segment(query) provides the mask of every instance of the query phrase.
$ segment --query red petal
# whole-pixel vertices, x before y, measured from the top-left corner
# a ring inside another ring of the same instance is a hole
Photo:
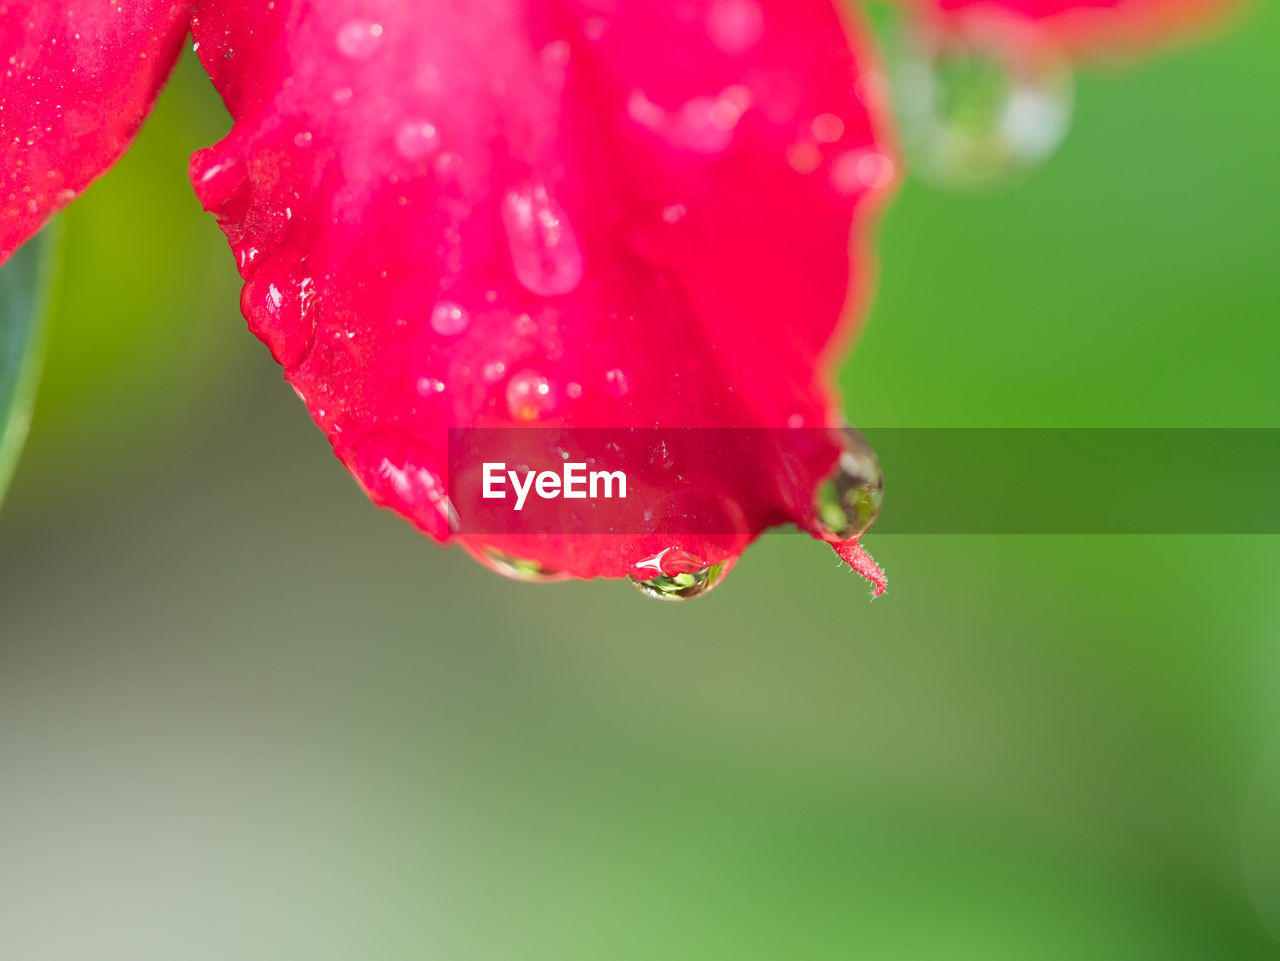
[[[75,3],[56,0],[0,0],[0,170],[0,263],[41,227],[47,219],[99,176],[124,152],[150,109],[177,56],[186,31],[191,4],[169,0],[81,0]]]
[[[917,4],[952,33],[957,32],[989,42],[1001,42],[1025,56],[1042,51],[1065,52],[1077,57],[1126,54],[1185,34],[1220,17],[1237,3],[1233,0],[916,0]]]
[[[850,236],[854,234],[855,294],[865,294],[866,253],[862,227],[892,175],[864,50],[854,50],[829,0],[429,0],[210,2],[198,3],[194,29],[201,56],[236,121],[227,139],[193,157],[192,177],[203,205],[218,216],[246,280],[242,307],[344,462],[371,496],[440,540],[450,538],[446,451],[448,427],[749,427],[820,426],[835,419],[826,376],[850,286]],[[659,546],[693,566],[737,554],[760,530],[755,523],[730,537],[576,536],[461,538],[474,552],[495,547],[575,576],[623,576]],[[748,514],[809,524],[813,472],[798,478],[785,450],[771,463],[701,463],[708,486],[733,508],[735,470],[778,478]]]

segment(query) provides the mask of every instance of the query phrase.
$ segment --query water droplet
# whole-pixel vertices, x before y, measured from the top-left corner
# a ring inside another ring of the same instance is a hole
[[[342,25],[336,36],[336,45],[342,54],[351,59],[366,59],[372,56],[379,47],[383,33],[383,28],[380,24],[364,20],[351,20]]]
[[[550,383],[547,378],[530,370],[523,370],[513,375],[508,382],[506,392],[508,410],[512,418],[518,422],[532,422],[553,409],[554,401]]]
[[[883,474],[874,450],[862,435],[852,427],[844,427],[835,432],[837,441],[842,447],[834,473],[820,484],[815,494],[814,508],[819,524],[839,539],[846,540],[861,536],[871,527],[879,513],[883,502]]]
[[[218,159],[213,150],[203,150],[193,156],[192,171],[198,197],[204,209],[212,213],[220,222],[237,221],[243,218],[248,209],[251,197],[251,184],[246,166],[234,158]]]
[[[336,89],[332,92],[331,97],[334,103],[339,106],[345,106],[351,102],[354,94],[352,88],[348,87],[342,87]]]
[[[491,383],[495,383],[501,379],[505,372],[506,368],[504,363],[500,362],[492,362],[485,365],[482,371],[482,375],[486,382]]]
[[[530,184],[511,190],[503,197],[502,214],[514,270],[518,280],[530,291],[541,296],[553,296],[568,293],[577,287],[583,276],[583,257],[576,233],[564,209],[548,192],[543,184]]]
[[[459,519],[439,476],[426,465],[432,461],[425,447],[413,439],[395,432],[377,431],[364,437],[343,459],[348,462],[354,476],[375,503],[392,508],[410,519],[419,527],[438,539],[444,539],[459,526]]]
[[[451,337],[462,333],[468,325],[470,317],[467,311],[459,305],[451,301],[440,301],[433,309],[430,319],[430,324],[433,330],[442,336]]]
[[[547,568],[538,561],[516,557],[488,547],[481,549],[483,554],[483,563],[492,571],[513,580],[529,583],[549,583],[567,579],[570,575]]]
[[[626,373],[618,367],[605,372],[605,391],[608,396],[616,399],[624,396],[630,391],[630,385]]]
[[[816,145],[807,141],[800,141],[790,146],[786,153],[788,164],[797,172],[803,174],[812,173],[820,165],[822,158],[821,153]]]
[[[687,207],[683,204],[677,203],[665,206],[662,211],[662,219],[669,224],[675,224],[681,221],[687,215]]]
[[[669,548],[636,564],[636,569],[646,573],[653,570],[652,576],[644,577],[629,575],[632,584],[645,595],[665,601],[680,601],[699,597],[709,592],[721,582],[732,567],[737,558],[730,558],[720,562],[677,573],[667,573],[681,567],[689,567],[702,562],[687,553],[673,548]]]
[[[857,149],[844,152],[833,161],[831,167],[831,183],[839,193],[849,196],[886,189],[893,182],[896,168],[893,159],[877,150]]]
[[[252,332],[268,346],[277,362],[288,368],[297,364],[305,356],[315,337],[314,303],[316,295],[315,284],[307,269],[306,258],[299,251],[284,249],[271,257],[246,283],[242,291],[241,306]]]
[[[396,149],[403,157],[413,160],[431,157],[439,148],[439,137],[434,125],[425,121],[407,121],[398,128],[395,139]]]
[[[719,95],[694,97],[670,112],[651,100],[639,89],[633,90],[628,99],[628,113],[633,121],[661,136],[677,148],[708,154],[723,152],[732,144],[736,128],[742,116],[752,103],[751,93],[744,85],[733,85],[724,89]]]
[[[757,0],[714,0],[707,17],[707,28],[712,41],[720,50],[731,55],[741,55],[750,51],[763,36],[764,22],[763,14]]]
[[[300,148],[304,148],[309,147],[312,142],[313,137],[310,131],[302,131],[293,136],[293,141],[294,145]]]
[[[571,381],[566,386],[566,395],[571,399],[579,399],[583,393],[583,388],[581,384],[577,382]]]
[[[416,387],[418,394],[424,397],[430,397],[444,392],[446,388],[445,382],[436,378],[426,377],[422,377],[417,380]]]
[[[814,138],[817,142],[827,144],[837,142],[844,134],[844,123],[842,119],[834,114],[824,113],[815,118],[810,126]]]
[[[993,182],[1039,163],[1052,154],[1066,134],[1071,116],[1072,76],[1065,64],[1046,58],[1014,66],[995,44],[985,47],[919,32],[901,42],[894,89],[906,150],[920,173],[946,186],[978,186]]]

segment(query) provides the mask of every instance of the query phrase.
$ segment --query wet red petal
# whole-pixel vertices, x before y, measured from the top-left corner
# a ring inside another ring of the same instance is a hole
[[[175,60],[187,28],[191,3],[165,0],[0,0],[0,263],[122,154],[144,119]]]
[[[1017,55],[1032,56],[1040,52],[1065,53],[1078,57],[1127,55],[1168,39],[1180,37],[1219,18],[1237,3],[1233,0],[913,0],[949,31],[962,33],[988,45],[995,42],[1014,48]]]
[[[201,57],[237,122],[225,140],[193,157],[192,178],[203,205],[220,219],[246,281],[242,307],[344,462],[373,499],[442,541],[451,537],[446,479],[447,427],[814,427],[836,420],[827,377],[851,286],[849,244],[853,237],[853,299],[866,292],[865,223],[892,177],[866,52],[853,47],[829,0],[426,0],[336,0],[326,3],[199,2],[193,26]],[[623,576],[661,547],[689,567],[736,555],[760,530],[757,522],[730,536],[666,538],[622,535],[462,538],[475,553],[491,547],[576,576]],[[748,514],[808,524],[815,477],[781,451],[775,462],[701,464],[718,510],[734,512],[735,471],[778,478]]]

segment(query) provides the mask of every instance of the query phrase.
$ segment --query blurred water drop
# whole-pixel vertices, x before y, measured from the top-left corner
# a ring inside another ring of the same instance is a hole
[[[861,536],[872,526],[880,511],[883,500],[883,474],[875,451],[862,435],[851,426],[837,430],[841,450],[834,473],[821,483],[815,493],[814,509],[819,524],[842,541]]]
[[[750,51],[759,41],[763,35],[764,21],[763,13],[757,0],[714,0],[707,15],[707,29],[713,43],[722,51],[731,55],[741,55]]]
[[[554,408],[554,400],[550,384],[547,378],[531,370],[524,370],[513,375],[507,384],[506,397],[509,414],[517,422],[531,423]]]
[[[416,120],[403,122],[398,129],[395,138],[396,150],[407,159],[413,160],[429,157],[435,153],[439,146],[439,138],[435,126],[429,122]]]
[[[1073,80],[1066,63],[1046,57],[1014,64],[1006,54],[1004,44],[944,38],[917,27],[897,43],[893,88],[904,144],[913,166],[926,178],[947,187],[975,187],[999,181],[1042,162],[1056,150],[1068,130],[1072,110]]]
[[[570,575],[547,568],[537,561],[517,557],[489,548],[483,548],[483,562],[491,571],[510,579],[527,583],[549,583],[567,579]]]
[[[351,20],[342,25],[336,36],[336,44],[340,52],[349,59],[366,59],[373,55],[379,47],[383,33],[383,28],[380,24],[364,20]]]
[[[576,233],[567,213],[542,184],[527,184],[511,190],[505,195],[502,207],[502,217],[507,236],[514,270],[520,283],[533,293],[543,296],[561,295],[572,291],[581,281],[584,267],[582,253]]]
[[[449,301],[440,301],[433,309],[430,320],[430,324],[433,330],[442,336],[452,337],[462,333],[469,324],[469,314],[465,309],[456,303]]]

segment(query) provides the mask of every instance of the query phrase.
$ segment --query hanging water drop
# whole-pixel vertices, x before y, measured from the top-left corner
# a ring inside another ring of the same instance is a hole
[[[851,426],[837,430],[837,440],[842,448],[834,473],[820,484],[815,494],[814,510],[819,524],[838,539],[847,540],[864,535],[878,517],[883,501],[883,474],[875,451],[862,435]]]
[[[513,556],[491,548],[482,548],[482,562],[493,572],[513,580],[528,583],[549,583],[567,579],[570,575],[547,568],[537,561]]]
[[[1056,150],[1068,130],[1072,103],[1072,75],[1064,63],[1046,58],[1014,64],[999,45],[981,46],[917,29],[899,42],[894,84],[895,102],[909,158],[924,176],[948,187],[973,187],[996,182],[1042,162]]]
[[[647,596],[670,602],[687,600],[705,595],[718,585],[732,567],[735,559],[731,558],[706,566],[694,571],[672,574],[658,573],[651,577],[642,579],[634,575],[629,575],[631,582],[639,591]],[[648,560],[651,567],[656,565],[660,571],[667,551]],[[643,570],[647,562],[642,562],[636,566]]]

